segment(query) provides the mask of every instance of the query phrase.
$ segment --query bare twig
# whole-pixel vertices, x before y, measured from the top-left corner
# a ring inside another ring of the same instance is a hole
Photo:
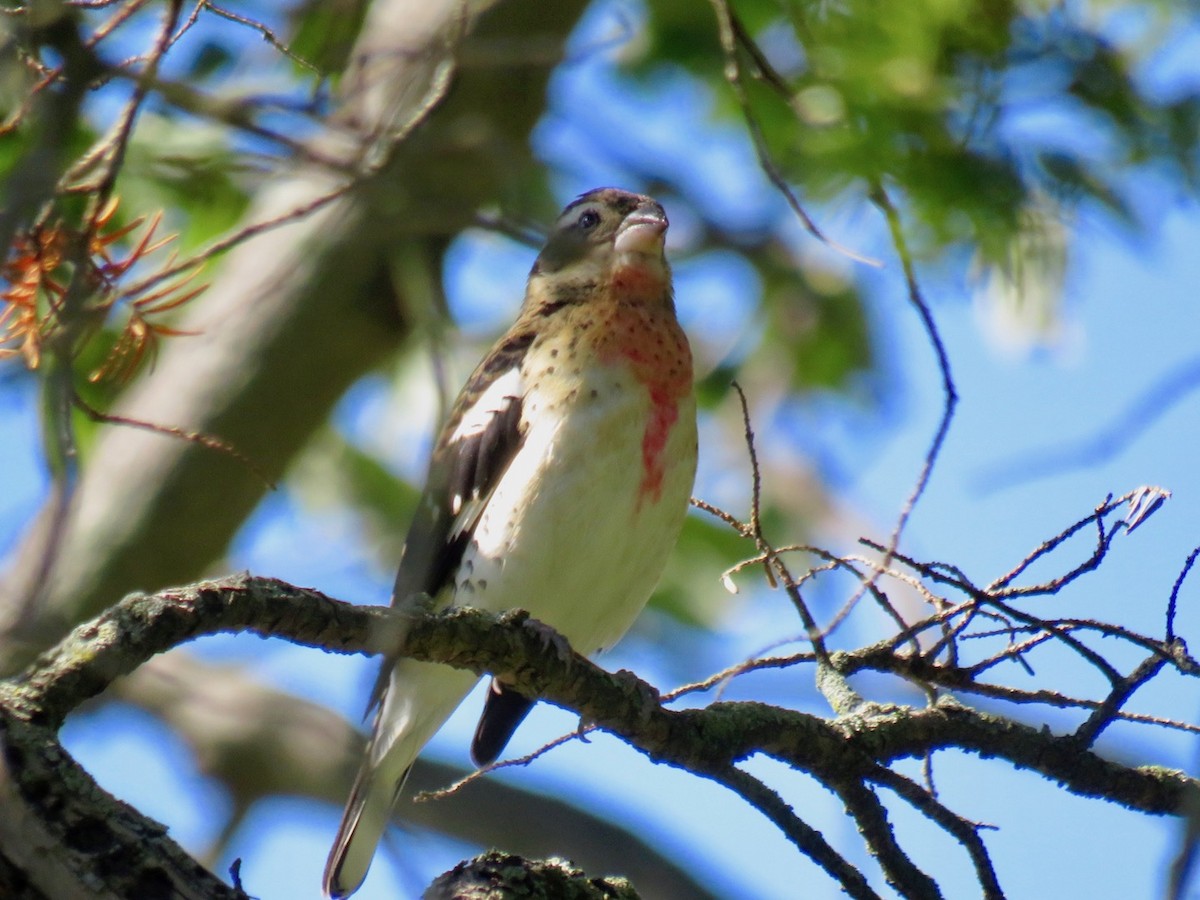
[[[993,607],[1009,618],[1033,626],[1043,628],[1084,658],[1105,675],[1111,684],[1117,684],[1122,677],[1103,656],[1085,645],[1055,623],[1020,611],[993,595],[967,585],[935,566],[920,563],[895,550],[892,556],[934,580],[955,586],[973,595],[977,601]]]
[[[280,53],[298,65],[319,76],[320,72],[316,66],[296,53],[284,42],[277,37],[273,31],[262,22],[236,13],[217,5],[209,0],[203,0],[197,6],[207,10],[220,17],[258,32],[267,43]]]
[[[471,783],[497,770],[515,767],[525,767],[554,749],[575,740],[586,740],[586,734],[597,729],[595,725],[586,725],[546,743],[530,753],[520,757],[502,760],[485,765],[443,788],[417,793],[413,798],[413,802],[424,802],[443,799],[457,793]]]
[[[1103,523],[1104,517],[1129,501],[1135,495],[1135,490],[1115,499],[1110,495],[1097,505],[1091,514],[1077,521],[1051,538],[1045,541],[1029,554],[1014,568],[984,588],[989,593],[1000,592],[1007,596],[1022,593],[1051,593],[1083,572],[1092,570],[1100,563],[1112,534],[1106,536]],[[1025,589],[1009,589],[1010,584],[1035,562],[1056,549],[1086,526],[1093,522],[1098,524],[1098,539],[1095,553],[1076,568],[1073,576],[1055,586],[1050,582]]]
[[[305,218],[347,194],[359,184],[356,180],[350,180],[323,194],[282,214],[243,227],[231,234],[214,242],[201,251],[136,282],[122,290],[119,300],[136,298],[165,281],[199,267],[209,260],[260,234]]]
[[[744,429],[744,436],[751,468],[752,479],[751,516],[749,523],[742,523],[734,517],[702,501],[692,500],[694,505],[711,513],[729,524],[741,535],[754,542],[759,554],[751,562],[762,562],[769,585],[773,588],[782,583],[797,612],[818,657],[823,658],[828,656],[823,636],[799,589],[799,584],[784,561],[773,548],[762,532],[760,513],[761,489],[761,474],[747,401],[744,392],[735,381],[733,385],[738,394]]]
[[[752,43],[737,19],[727,0],[712,0],[718,26],[718,34],[725,60],[725,77],[742,112],[745,123],[754,145],[760,167],[771,183],[777,189],[809,234],[836,251],[855,261],[875,267],[882,265],[879,261],[858,253],[831,239],[821,230],[800,203],[774,159],[768,146],[760,124],[751,106],[744,82],[745,76],[738,55],[739,44]],[[751,58],[760,60],[762,56],[756,49]]]
[[[832,786],[858,825],[859,830],[867,844],[871,847],[887,879],[903,897],[915,900],[940,900],[942,893],[934,880],[914,863],[898,844],[884,807],[874,792],[856,779],[837,783]]]
[[[226,442],[214,436],[113,414],[106,413],[91,406],[77,393],[73,393],[73,405],[94,422],[132,428],[195,444],[226,455],[237,461],[265,484],[269,489],[273,490],[277,487],[255,464],[251,459]]]
[[[119,117],[111,137],[105,142],[107,149],[102,153],[108,163],[103,176],[92,194],[88,219],[88,238],[94,233],[102,213],[108,206],[120,172],[137,117],[149,93],[151,82],[155,79],[162,59],[170,45],[171,37],[181,13],[182,0],[170,0],[166,7],[162,22],[145,67],[136,76],[134,88]],[[133,0],[128,8],[140,7],[142,0]]]
[[[921,788],[910,780],[884,767],[879,767],[873,776],[873,780],[891,789],[929,819],[939,825],[967,849],[972,861],[986,900],[1002,900],[1004,895],[992,862],[985,846],[978,833],[980,826],[965,819],[951,811],[936,799],[932,792]]]
[[[732,385],[739,399],[742,418],[744,439],[751,468],[752,481],[751,488],[751,500],[749,528],[760,551],[767,552],[767,542],[763,534],[761,519],[761,499],[762,485],[761,472],[755,444],[755,437],[746,396],[740,384],[735,380]],[[775,587],[775,581],[769,567],[764,567],[766,578],[771,587]]]
[[[715,767],[702,773],[732,790],[769,818],[793,844],[837,881],[849,896],[863,900],[880,900],[879,895],[871,888],[862,874],[827,842],[819,831],[804,823],[775,791],[749,774],[731,765],[724,767]]]
[[[1173,585],[1170,594],[1167,610],[1165,632],[1166,640],[1172,643],[1175,639],[1175,621],[1179,595],[1184,583],[1200,554],[1200,545],[1191,551]]]
[[[778,669],[789,668],[801,663],[816,661],[813,653],[799,653],[787,656],[763,658],[746,660],[714,674],[703,680],[685,685],[660,695],[662,702],[667,703],[686,695],[709,690],[718,685],[723,684],[743,674],[768,669]]]
[[[948,354],[930,309],[919,286],[912,257],[901,226],[899,214],[881,183],[876,183],[871,190],[871,199],[883,213],[903,269],[910,303],[916,311],[935,354],[938,370],[941,377],[944,403],[942,413],[916,482],[898,518],[889,542],[884,564],[887,565],[899,542],[905,526],[915,507],[926,488],[950,427],[959,398],[951,372]]]
[[[1167,661],[1161,654],[1155,654],[1142,661],[1132,673],[1114,686],[1107,697],[1079,727],[1074,733],[1075,738],[1083,747],[1090,747],[1107,727],[1115,720],[1117,711],[1124,705],[1136,690],[1155,676]]]

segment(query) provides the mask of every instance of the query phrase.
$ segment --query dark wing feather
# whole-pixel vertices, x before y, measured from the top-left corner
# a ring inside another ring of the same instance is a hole
[[[521,400],[514,396],[489,415],[487,423],[478,433],[466,435],[435,449],[426,488],[406,539],[393,592],[392,605],[403,608],[419,595],[435,597],[451,582],[483,509],[520,444]]]
[[[393,591],[392,605],[403,610],[422,597],[435,597],[451,582],[483,509],[520,447],[523,436],[521,426],[522,402],[519,389],[520,367],[524,353],[533,338],[532,333],[516,333],[502,340],[477,368],[460,395],[434,449],[425,488],[407,535]],[[387,686],[396,657],[385,656],[367,708],[368,713],[378,705]],[[506,388],[488,392],[498,384]]]
[[[398,571],[392,603],[402,607],[415,594],[437,595],[452,578],[484,506],[518,450],[522,439],[521,423],[520,368],[525,352],[535,335],[524,330],[504,337],[478,366],[458,398],[434,448],[424,493],[408,534]]]
[[[498,680],[493,678],[471,746],[471,757],[477,766],[489,765],[498,758],[514,732],[536,702]]]

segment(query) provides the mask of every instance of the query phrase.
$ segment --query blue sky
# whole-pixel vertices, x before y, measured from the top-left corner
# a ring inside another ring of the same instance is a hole
[[[1152,633],[1160,631],[1168,592],[1188,553],[1200,540],[1200,422],[1197,384],[1134,434],[1120,453],[1101,463],[991,490],[987,474],[1097,434],[1155,382],[1199,353],[1200,206],[1169,194],[1161,180],[1131,173],[1131,183],[1155,223],[1151,234],[1136,242],[1086,210],[1076,223],[1065,281],[1062,337],[1046,346],[1017,350],[984,327],[965,274],[948,267],[920,274],[949,354],[962,401],[935,475],[905,534],[903,549],[920,559],[953,560],[979,581],[989,581],[1111,493],[1155,483],[1174,491],[1174,498],[1140,530],[1117,540],[1103,568],[1045,606],[1056,614],[1112,619]],[[800,446],[830,482],[836,503],[866,533],[885,538],[915,479],[941,410],[938,375],[880,223],[869,210],[836,208],[822,219],[835,239],[885,260],[884,269],[858,271],[871,289],[870,313],[884,361],[876,410],[815,395],[759,425],[772,446]],[[731,897],[762,898],[839,896],[839,892],[750,807],[714,785],[650,763],[611,737],[557,749],[529,770],[497,776],[573,798],[635,829],[707,876]],[[999,826],[985,836],[1009,896],[1140,897],[1158,894],[1177,826],[1071,796],[1004,763],[940,754],[934,772],[946,803],[962,815]],[[710,98],[682,79],[649,96],[620,91],[604,59],[566,68],[555,84],[556,104],[588,103],[606,123],[642,122],[632,152],[653,154],[680,166],[685,181],[705,186],[714,208],[752,224],[787,214],[766,188],[743,138],[705,122]],[[220,791],[196,776],[185,748],[145,715],[116,707],[72,720],[65,732],[72,751],[109,788],[167,824],[186,847],[200,848],[217,833],[227,805]],[[327,511],[317,515],[286,490],[269,498],[237,540],[229,565],[300,582],[358,602],[385,602],[391,575],[368,560],[354,516]],[[796,623],[780,595],[753,591],[734,599],[711,587],[728,612],[712,636],[671,632],[668,643],[688,650],[687,664],[666,657],[652,637],[673,625],[654,620],[605,658],[608,667],[631,667],[661,688],[744,659]],[[318,897],[319,875],[339,810],[282,798],[255,811],[231,847],[251,893],[264,899]],[[328,704],[357,720],[373,664],[276,643],[220,638],[197,646],[206,656],[239,660],[271,682]],[[475,341],[485,343],[514,310],[533,251],[480,236],[456,245],[446,267],[452,305]],[[16,377],[0,385],[0,470],[9,473],[0,504],[0,547],[8,548],[44,492],[30,384]],[[722,338],[737,329],[754,277],[730,257],[710,257],[679,267],[679,313],[695,337],[719,354]],[[432,424],[398,415],[387,384],[378,378],[355,389],[338,414],[339,428],[355,437],[383,428],[380,445],[398,471],[420,469],[420,459],[393,449]],[[829,792],[777,764],[755,759],[747,763],[846,854],[872,871],[850,822]],[[538,132],[539,151],[552,161],[572,160],[557,184],[564,199],[599,183],[621,182],[624,169],[588,149],[587,134],[551,115]],[[965,855],[898,804],[890,803],[901,842],[939,874],[947,897],[976,896]],[[405,860],[422,874],[412,876],[380,859],[360,897],[401,897],[466,854],[450,841],[406,843]],[[1157,729],[1122,727],[1101,742],[1101,749],[1121,758],[1195,769],[1195,740]],[[762,698],[825,714],[808,669],[736,681],[728,697]],[[1199,699],[1195,687],[1169,678],[1138,697],[1133,708],[1194,721]],[[1017,672],[999,673],[1019,685],[1097,692],[1097,684],[1068,661],[1048,653],[1031,679]],[[518,755],[576,726],[572,715],[543,707],[520,732],[510,751]],[[469,701],[429,748],[437,757],[463,763],[478,704]],[[1186,638],[1197,634],[1200,584],[1184,589],[1178,629]],[[1160,76],[1167,85],[1199,77],[1178,48]],[[1053,560],[1056,572],[1091,549],[1079,539]],[[876,680],[858,685],[871,696],[896,697]],[[673,241],[686,240],[687,216],[673,217]],[[861,620],[843,639],[869,636],[872,624]],[[825,254],[796,228],[795,240],[808,253]],[[846,533],[835,533],[831,545],[850,551]]]

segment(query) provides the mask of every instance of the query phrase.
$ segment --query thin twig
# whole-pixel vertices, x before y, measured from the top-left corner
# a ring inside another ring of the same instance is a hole
[[[952,812],[931,793],[904,777],[880,765],[870,776],[872,780],[887,787],[908,802],[923,815],[940,826],[966,849],[973,863],[985,900],[1003,900],[1004,896],[993,864],[979,833],[980,826]]]
[[[155,79],[160,63],[170,44],[171,36],[182,10],[182,0],[170,0],[157,36],[145,66],[137,76],[133,91],[119,117],[111,138],[106,142],[108,149],[104,154],[108,161],[106,170],[95,190],[90,202],[91,208],[88,217],[87,240],[91,238],[98,226],[100,214],[107,208],[124,161],[134,124],[150,90],[150,84]],[[139,0],[135,0],[130,6],[140,5]]]
[[[951,372],[948,354],[928,304],[925,300],[917,279],[914,264],[901,226],[899,214],[881,183],[877,182],[872,188],[871,197],[886,219],[893,243],[902,265],[910,304],[917,313],[935,354],[938,370],[941,377],[944,402],[940,419],[916,482],[898,518],[889,543],[885,564],[886,566],[899,543],[904,528],[916,505],[926,488],[947,436],[959,398]]]
[[[771,183],[777,189],[809,234],[836,251],[855,261],[878,268],[882,262],[856,252],[833,240],[824,234],[800,203],[772,156],[760,123],[751,106],[744,82],[745,75],[738,57],[739,34],[748,41],[745,30],[738,25],[736,17],[726,0],[712,0],[718,26],[719,39],[725,59],[724,74],[738,104],[755,148],[760,167]]]
[[[118,415],[103,412],[91,406],[76,392],[72,401],[75,406],[94,422],[132,428],[195,444],[226,455],[240,463],[264,484],[269,490],[275,490],[277,485],[247,456],[228,443],[214,436]]]
[[[939,900],[943,896],[935,881],[912,861],[897,842],[885,809],[876,794],[856,777],[832,784],[833,789],[842,800],[848,812],[858,825],[859,832],[884,872],[886,878],[897,890],[901,896],[915,900]]]
[[[1142,661],[1130,675],[1112,688],[1108,696],[1080,726],[1073,734],[1082,747],[1091,747],[1102,733],[1115,719],[1117,711],[1124,705],[1137,689],[1154,677],[1166,663],[1166,659],[1160,654],[1155,654]]]
[[[1099,521],[1106,515],[1125,503],[1132,494],[1127,494],[1115,500],[1109,495],[1087,516],[1077,521],[1051,538],[1045,541],[1029,554],[1015,567],[1007,573],[986,586],[985,590],[990,593],[1004,590],[1036,561],[1056,549],[1090,523]]]
[[[1171,589],[1167,610],[1165,632],[1167,641],[1172,642],[1176,639],[1175,630],[1175,621],[1179,594],[1186,579],[1200,554],[1200,546],[1196,546],[1191,552],[1187,558]]]
[[[747,673],[769,669],[780,669],[789,668],[802,663],[816,661],[815,654],[805,652],[786,656],[748,659],[720,671],[700,681],[687,684],[661,695],[661,702],[667,703],[689,694],[706,691],[718,685],[726,683],[734,678]]]
[[[256,31],[261,35],[264,40],[283,55],[300,66],[320,76],[321,72],[314,64],[297,54],[274,34],[272,30],[263,23],[251,18],[243,16],[219,6],[209,0],[203,0],[202,7],[218,16]]]
[[[348,193],[358,185],[357,180],[350,180],[328,192],[277,216],[242,227],[235,232],[211,244],[203,250],[179,262],[130,285],[121,292],[118,299],[123,300],[135,298],[166,280],[196,268],[207,261],[260,234],[307,217]]]
[[[413,796],[413,802],[424,802],[443,799],[455,794],[468,785],[497,770],[514,767],[527,766],[553,749],[575,740],[585,740],[588,733],[597,730],[596,725],[586,725],[567,734],[562,735],[521,757],[497,761],[481,767],[443,788],[421,792]]]
[[[735,380],[730,383],[738,396],[743,424],[744,440],[751,468],[752,482],[751,504],[749,526],[761,549],[765,548],[766,542],[762,532],[761,515],[761,491],[762,485],[761,472],[755,444],[755,436],[752,424],[746,395],[740,384]],[[770,573],[767,572],[768,581],[774,586]]]
[[[736,767],[730,765],[703,770],[702,774],[732,790],[765,815],[794,845],[838,882],[848,895],[859,900],[882,900],[870,886],[861,872],[827,842],[820,832],[800,820],[790,806],[773,790],[762,782]]]

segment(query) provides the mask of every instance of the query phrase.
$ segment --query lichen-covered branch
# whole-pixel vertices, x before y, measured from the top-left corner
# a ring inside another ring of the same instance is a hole
[[[1200,790],[1196,781],[1177,771],[1112,762],[1091,751],[1076,735],[1057,735],[968,707],[945,695],[926,708],[860,701],[831,719],[756,702],[719,702],[702,709],[672,710],[663,705],[655,688],[627,672],[609,673],[545,637],[545,630],[519,611],[497,616],[466,608],[402,619],[389,609],[352,606],[276,580],[243,575],[148,595],[131,595],[94,621],[80,627],[18,677],[0,684],[0,700],[8,716],[51,735],[70,711],[158,653],[203,634],[244,630],[335,652],[376,652],[395,645],[414,658],[500,675],[517,688],[567,708],[615,734],[652,759],[689,770],[730,787],[791,834],[818,835],[771,790],[769,798],[746,787],[737,763],[761,752],[805,772],[841,793],[862,825],[870,847],[905,896],[938,896],[937,887],[902,854],[879,807],[856,786],[876,781],[897,787],[879,772],[892,761],[953,747],[1005,760],[1055,781],[1073,793],[1113,801],[1142,812],[1178,814]],[[822,840],[815,845],[796,843],[854,896],[873,896],[867,882]],[[834,654],[833,664],[847,672],[856,669],[854,652]],[[968,840],[976,864],[990,871],[981,847]]]

